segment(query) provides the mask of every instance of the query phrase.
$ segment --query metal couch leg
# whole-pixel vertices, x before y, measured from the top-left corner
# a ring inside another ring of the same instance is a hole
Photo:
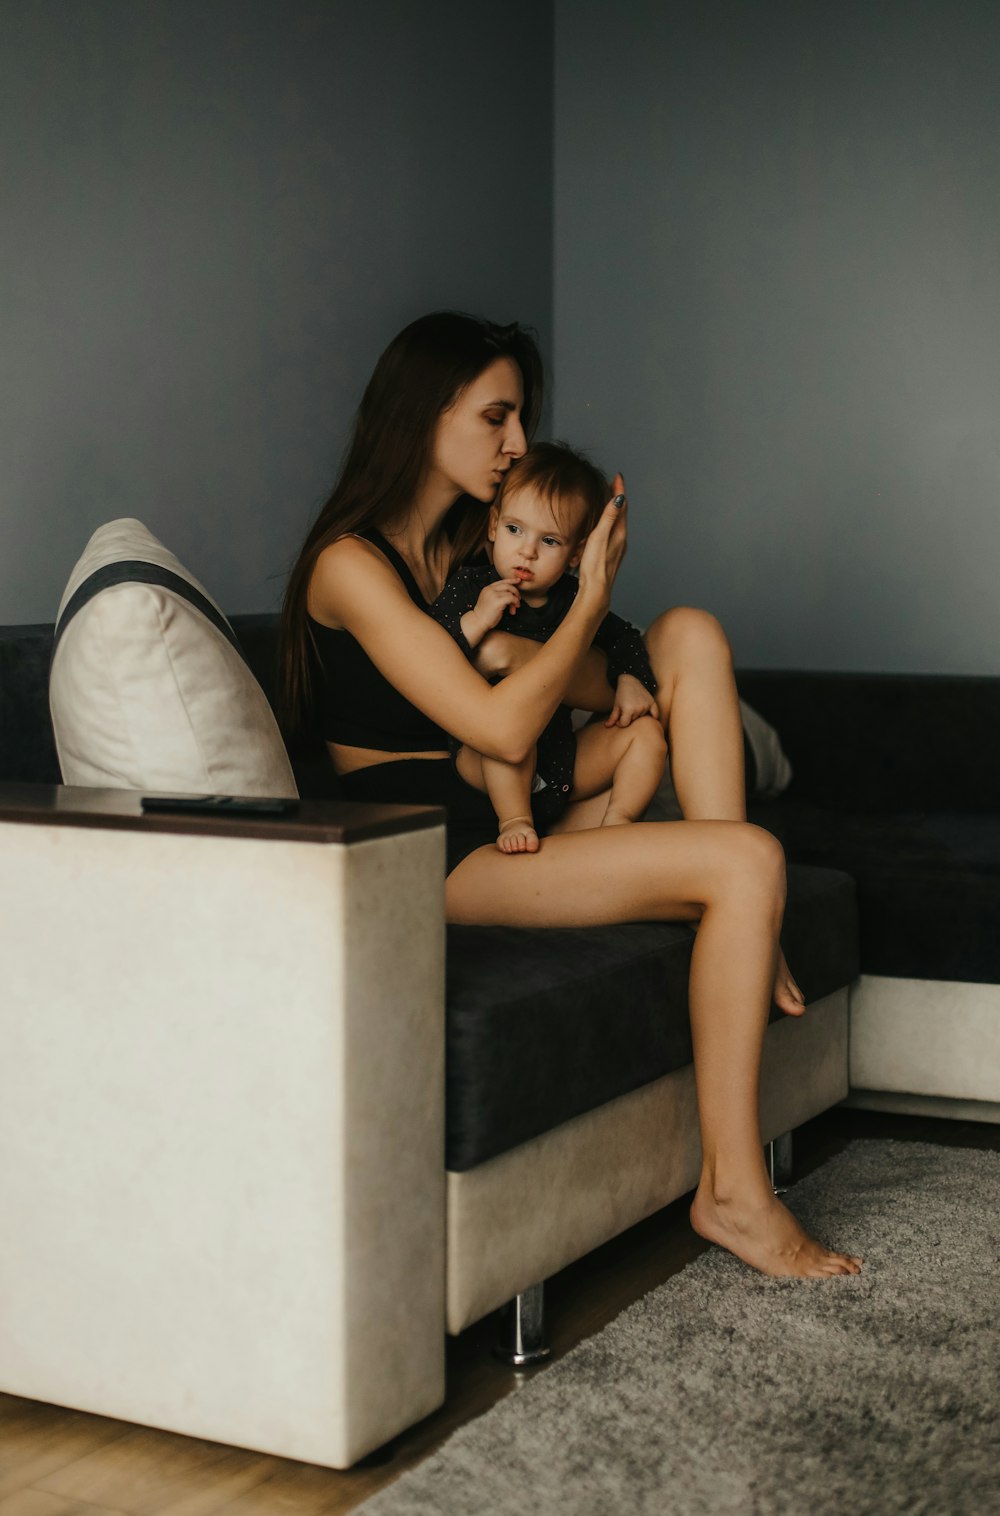
[[[787,1132],[769,1142],[766,1146],[769,1176],[775,1193],[779,1195],[785,1193],[791,1181],[793,1170],[793,1132]]]
[[[544,1313],[544,1281],[521,1293],[502,1307],[499,1313],[499,1334],[494,1349],[495,1357],[514,1367],[530,1366],[548,1358],[552,1350],[546,1339]]]

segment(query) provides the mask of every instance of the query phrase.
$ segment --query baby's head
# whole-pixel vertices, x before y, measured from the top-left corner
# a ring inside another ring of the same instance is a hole
[[[568,568],[577,567],[587,535],[594,527],[610,495],[610,488],[598,469],[583,456],[561,443],[535,444],[506,474],[489,514],[488,531],[494,566],[502,578],[517,578],[528,596],[546,594]]]

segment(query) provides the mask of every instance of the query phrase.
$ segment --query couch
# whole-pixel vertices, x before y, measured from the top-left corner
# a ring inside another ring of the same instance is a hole
[[[858,889],[860,974],[850,998],[850,1105],[866,1108],[996,1122],[1000,1114],[1000,678],[981,676],[745,671],[740,675],[741,694],[779,730],[796,777],[779,800],[755,801],[752,817],[780,837],[788,857],[804,864],[846,870]]]
[[[443,928],[443,817],[431,809],[345,805],[315,754],[296,755],[301,812],[289,820],[145,816],[133,791],[62,784],[46,704],[52,627],[0,629],[0,938],[5,978],[0,1069],[0,1195],[10,1239],[0,1280],[0,1390],[342,1468],[442,1403],[445,1338],[515,1298],[528,1305],[515,1324],[533,1331],[542,1280],[694,1187],[700,1159],[686,994],[692,932],[681,924],[636,922],[595,932]],[[831,857],[791,863],[783,944],[811,1009],[800,1021],[772,1013],[762,1067],[761,1137],[775,1139],[848,1096],[848,999],[860,969],[855,881]],[[265,692],[274,693],[275,617],[232,617],[233,631]]]

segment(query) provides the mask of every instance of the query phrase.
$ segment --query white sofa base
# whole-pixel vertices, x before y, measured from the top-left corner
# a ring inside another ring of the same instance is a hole
[[[689,1066],[608,1103],[467,1172],[448,1174],[447,1328],[454,1334],[695,1187],[701,1160],[693,1067]],[[841,1101],[847,1093],[848,988],[812,1004],[803,1018],[786,1017],[768,1025],[762,1065],[760,1109],[763,1141],[771,1140]]]
[[[970,1102],[979,1109],[1000,1101],[1000,985],[862,975],[852,988],[850,1007],[850,1082],[852,1103],[872,1105],[877,1097],[933,1097],[938,1100]],[[883,1103],[873,1107],[922,1114],[932,1112]],[[970,1119],[997,1120],[997,1116],[972,1116],[967,1110],[960,1113]],[[960,1114],[941,1108],[938,1114]]]
[[[860,1109],[915,1116],[927,1116],[942,1119],[1000,1124],[1000,1102],[980,1102],[950,1099],[943,1097],[897,1094],[893,1092],[870,1090],[852,1091],[843,1103],[847,1108]]]
[[[444,1397],[443,962],[443,826],[344,844],[151,831],[139,819],[130,831],[76,824],[0,823],[0,1049],[0,1390],[309,1462],[345,1467],[439,1405]]]

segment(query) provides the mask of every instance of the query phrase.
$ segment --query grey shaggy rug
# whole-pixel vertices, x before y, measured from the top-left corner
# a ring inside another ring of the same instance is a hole
[[[858,1141],[789,1191],[794,1213],[820,1238],[864,1257],[863,1274],[805,1283],[763,1277],[714,1248],[619,1316],[612,1324],[452,1436],[435,1455],[363,1505],[364,1516],[515,1516],[613,1516],[655,1512],[657,1516],[803,1516],[822,1513],[839,1516],[987,1516],[1000,1510],[1000,1154],[901,1141]]]

